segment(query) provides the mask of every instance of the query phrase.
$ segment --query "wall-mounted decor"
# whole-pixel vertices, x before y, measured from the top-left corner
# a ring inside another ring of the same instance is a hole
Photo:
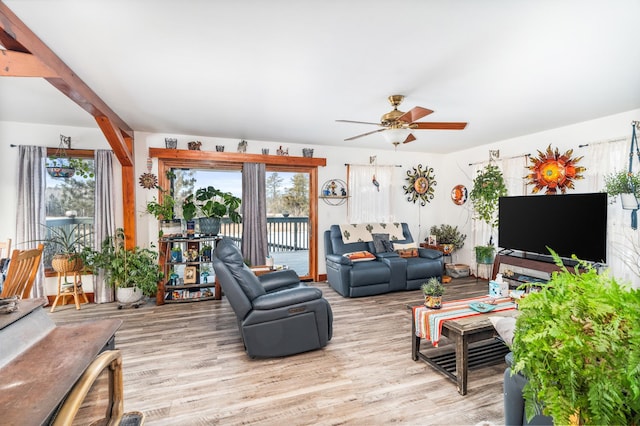
[[[552,150],[550,144],[544,153],[538,150],[538,158],[530,158],[532,165],[527,168],[532,172],[526,176],[528,185],[535,185],[532,191],[533,194],[537,193],[542,189],[546,187],[546,194],[556,194],[558,190],[563,194],[566,193],[567,188],[574,189],[573,181],[584,177],[579,173],[584,172],[587,168],[575,165],[584,157],[571,158],[573,150],[567,150],[564,154],[560,154],[558,148]]]
[[[407,171],[407,179],[408,185],[404,186],[405,194],[408,194],[407,201],[415,203],[419,200],[421,206],[425,206],[427,202],[434,198],[435,185],[437,184],[433,172],[434,172],[433,168],[426,167],[423,171],[421,163],[417,167]]]
[[[327,204],[337,206],[345,203],[348,197],[347,192],[347,185],[343,180],[339,179],[332,179],[327,181],[322,185],[321,189],[320,198]]]
[[[452,188],[451,194],[451,198],[455,205],[461,205],[465,204],[468,198],[468,192],[467,188],[463,185],[457,185]]]

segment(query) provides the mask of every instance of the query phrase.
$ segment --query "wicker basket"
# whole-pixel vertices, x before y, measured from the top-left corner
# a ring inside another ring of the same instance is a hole
[[[469,265],[461,264],[445,264],[446,272],[449,275],[453,278],[457,278],[466,277],[470,275],[470,269]]]
[[[84,265],[82,259],[76,255],[68,254],[56,254],[52,259],[51,263],[52,267],[56,272],[63,273],[78,271],[82,270]]]

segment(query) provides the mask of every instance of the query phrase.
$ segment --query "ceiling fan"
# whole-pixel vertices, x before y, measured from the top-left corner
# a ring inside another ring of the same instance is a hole
[[[382,128],[345,139],[345,141],[349,141],[372,134],[380,132],[385,132],[384,136],[389,141],[396,146],[402,143],[408,143],[417,140],[412,133],[413,130],[463,130],[467,124],[466,122],[418,122],[418,120],[434,112],[433,111],[422,107],[417,106],[406,112],[401,111],[397,109],[404,99],[404,95],[392,95],[387,98],[394,109],[381,117],[380,123],[367,122],[347,120],[335,120],[339,122],[365,124],[370,124],[383,127]]]

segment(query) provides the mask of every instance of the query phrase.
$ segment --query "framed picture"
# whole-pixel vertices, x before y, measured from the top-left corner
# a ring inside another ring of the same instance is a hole
[[[432,246],[436,246],[437,244],[437,242],[436,235],[429,235],[428,240],[428,245]]]
[[[197,270],[195,266],[186,266],[184,272],[184,284],[195,284],[197,281]]]

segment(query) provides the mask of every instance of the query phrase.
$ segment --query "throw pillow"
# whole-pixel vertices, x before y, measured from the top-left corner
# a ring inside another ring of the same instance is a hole
[[[353,262],[368,261],[374,260],[377,258],[373,254],[367,251],[360,251],[356,252],[347,253],[343,254],[343,256],[349,259]]]
[[[395,243],[394,241],[393,246],[393,248],[395,251],[408,249],[417,248],[418,248],[418,244],[416,242],[406,243]]]
[[[372,234],[374,246],[376,253],[393,252],[394,250],[392,244],[389,239],[389,234]]]
[[[515,317],[510,317],[490,316],[489,319],[500,336],[507,346],[511,347],[513,342],[516,319]]]

